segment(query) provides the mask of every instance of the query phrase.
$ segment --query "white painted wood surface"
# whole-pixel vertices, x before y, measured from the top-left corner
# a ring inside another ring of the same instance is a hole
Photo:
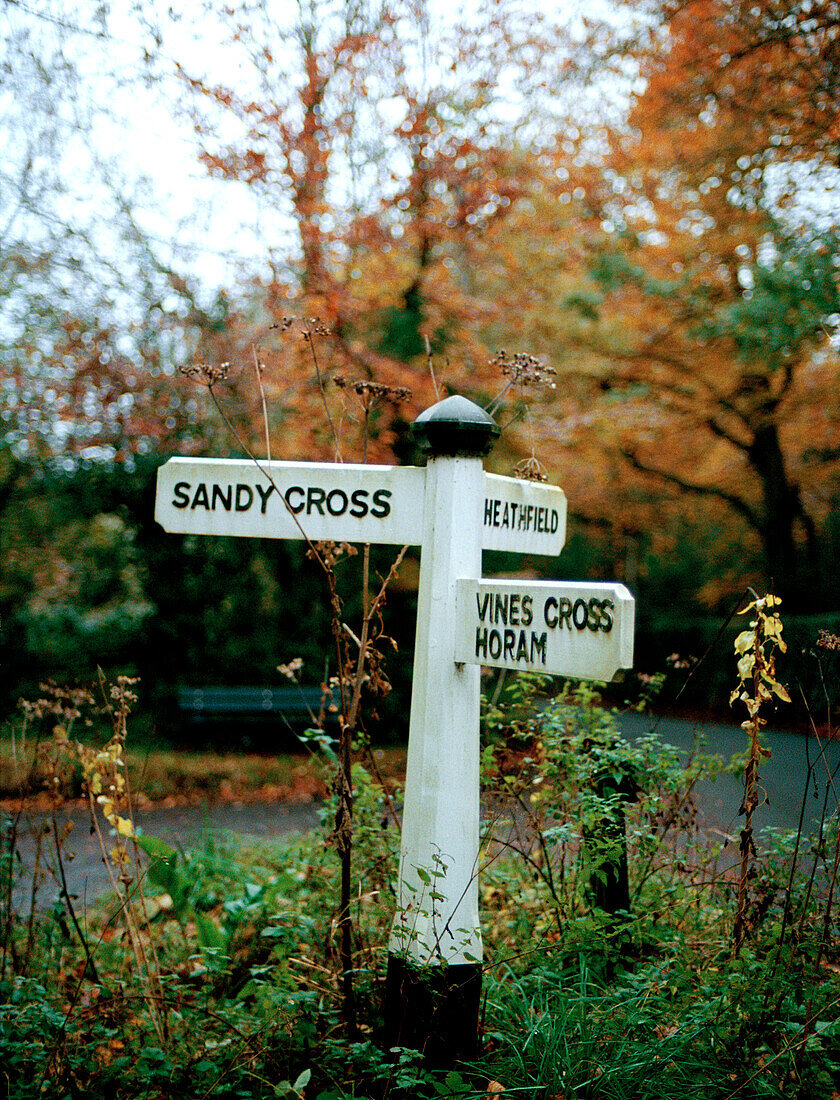
[[[635,601],[624,585],[613,583],[499,580],[461,581],[457,585],[455,661],[602,681],[611,681],[619,670],[633,667]]]
[[[543,483],[512,478],[487,473],[485,479],[482,542],[483,548],[544,556],[557,556],[565,543],[567,506],[565,494],[561,488]]]
[[[172,457],[158,470],[155,517],[168,533],[295,539],[321,540],[415,545],[421,543],[424,521],[423,508],[426,468],[274,461],[256,463],[250,460]],[[559,554],[566,537],[566,498],[561,488],[486,473],[479,491],[483,501],[481,542],[482,548],[551,556]]]
[[[412,693],[397,909],[388,949],[420,964],[443,962],[450,964],[476,963],[483,957],[478,914],[479,794],[479,667],[454,664],[456,584],[459,578],[478,579],[481,567],[481,537],[484,477],[481,458],[443,457],[431,459],[427,468],[425,510]]]
[[[256,463],[250,460],[172,458],[158,470],[155,518],[169,533],[296,539],[326,540],[362,543],[417,544],[422,539],[425,469],[416,467],[284,462]]]

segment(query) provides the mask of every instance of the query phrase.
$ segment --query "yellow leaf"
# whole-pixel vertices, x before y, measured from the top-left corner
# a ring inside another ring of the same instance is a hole
[[[735,652],[742,656],[749,650],[753,648],[755,635],[753,631],[749,630],[745,630],[738,635],[734,644]]]
[[[782,622],[778,616],[773,615],[764,619],[764,630],[765,636],[779,638],[782,631]]]
[[[131,836],[133,831],[132,824],[130,820],[117,815],[116,822],[116,827],[119,835],[125,837]]]
[[[774,693],[783,701],[790,703],[791,701],[790,697],[786,689],[783,685],[776,683],[772,684]]]
[[[740,658],[737,664],[738,674],[741,680],[745,680],[751,675],[755,665],[755,654],[749,653]]]

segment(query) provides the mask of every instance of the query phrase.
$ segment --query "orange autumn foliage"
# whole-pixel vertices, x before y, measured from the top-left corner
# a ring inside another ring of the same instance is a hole
[[[836,224],[801,226],[794,211],[803,187],[797,161],[815,171],[837,154],[830,137],[836,124],[836,87],[829,78],[837,61],[837,4],[806,4],[798,14],[776,4],[689,2],[656,4],[658,19],[632,52],[645,84],[634,98],[626,124],[613,128],[605,155],[580,167],[581,215],[591,231],[589,276],[566,304],[578,322],[572,345],[587,358],[573,369],[577,380],[589,380],[594,400],[579,419],[577,441],[595,433],[617,462],[613,495],[631,499],[642,488],[697,501],[693,508],[723,504],[748,537],[760,540],[768,581],[806,598],[803,586],[813,585],[817,529],[838,487],[840,436],[837,398],[838,354],[830,332],[838,301]]]

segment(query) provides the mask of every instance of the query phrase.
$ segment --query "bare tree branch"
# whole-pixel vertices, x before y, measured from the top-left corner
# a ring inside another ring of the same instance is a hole
[[[658,478],[683,490],[698,495],[720,499],[729,505],[746,519],[751,527],[761,534],[763,527],[760,515],[743,499],[719,487],[692,482],[677,475],[648,465],[641,461],[636,454],[628,450],[622,450],[623,457],[638,471]]]

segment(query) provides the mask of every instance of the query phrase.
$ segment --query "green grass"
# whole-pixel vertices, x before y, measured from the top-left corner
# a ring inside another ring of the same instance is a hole
[[[0,888],[0,1094],[14,1100],[42,1098],[208,1099],[403,1100],[522,1098],[547,1100],[835,1100],[840,1094],[840,931],[834,901],[837,822],[828,822],[815,848],[773,834],[754,856],[743,946],[732,951],[737,899],[731,856],[670,808],[686,805],[700,765],[682,771],[671,753],[650,738],[632,748],[615,741],[613,718],[581,692],[572,705],[543,713],[531,750],[518,753],[518,773],[488,749],[486,781],[531,817],[520,851],[487,838],[481,861],[480,890],[485,963],[480,1050],[476,1060],[433,1071],[416,1051],[383,1049],[383,997],[399,840],[382,790],[364,768],[356,764],[352,878],[353,957],[357,1031],[347,1029],[336,936],[340,867],[329,834],[334,806],[325,800],[323,828],[306,837],[262,843],[209,835],[196,849],[178,853],[154,837],[142,837],[146,870],[135,865],[130,838],[119,870],[125,894],[78,913],[67,901],[35,919],[16,911]],[[226,781],[261,785],[290,776],[301,761],[230,758],[148,752],[128,766],[140,769],[133,783],[219,791]],[[596,908],[593,881],[614,849],[598,841],[598,819],[615,808],[615,794],[599,795],[596,781],[603,775],[635,777],[636,797],[626,806],[632,911],[616,917]],[[7,847],[0,855],[0,884],[20,873]],[[383,757],[386,771],[400,760]]]

